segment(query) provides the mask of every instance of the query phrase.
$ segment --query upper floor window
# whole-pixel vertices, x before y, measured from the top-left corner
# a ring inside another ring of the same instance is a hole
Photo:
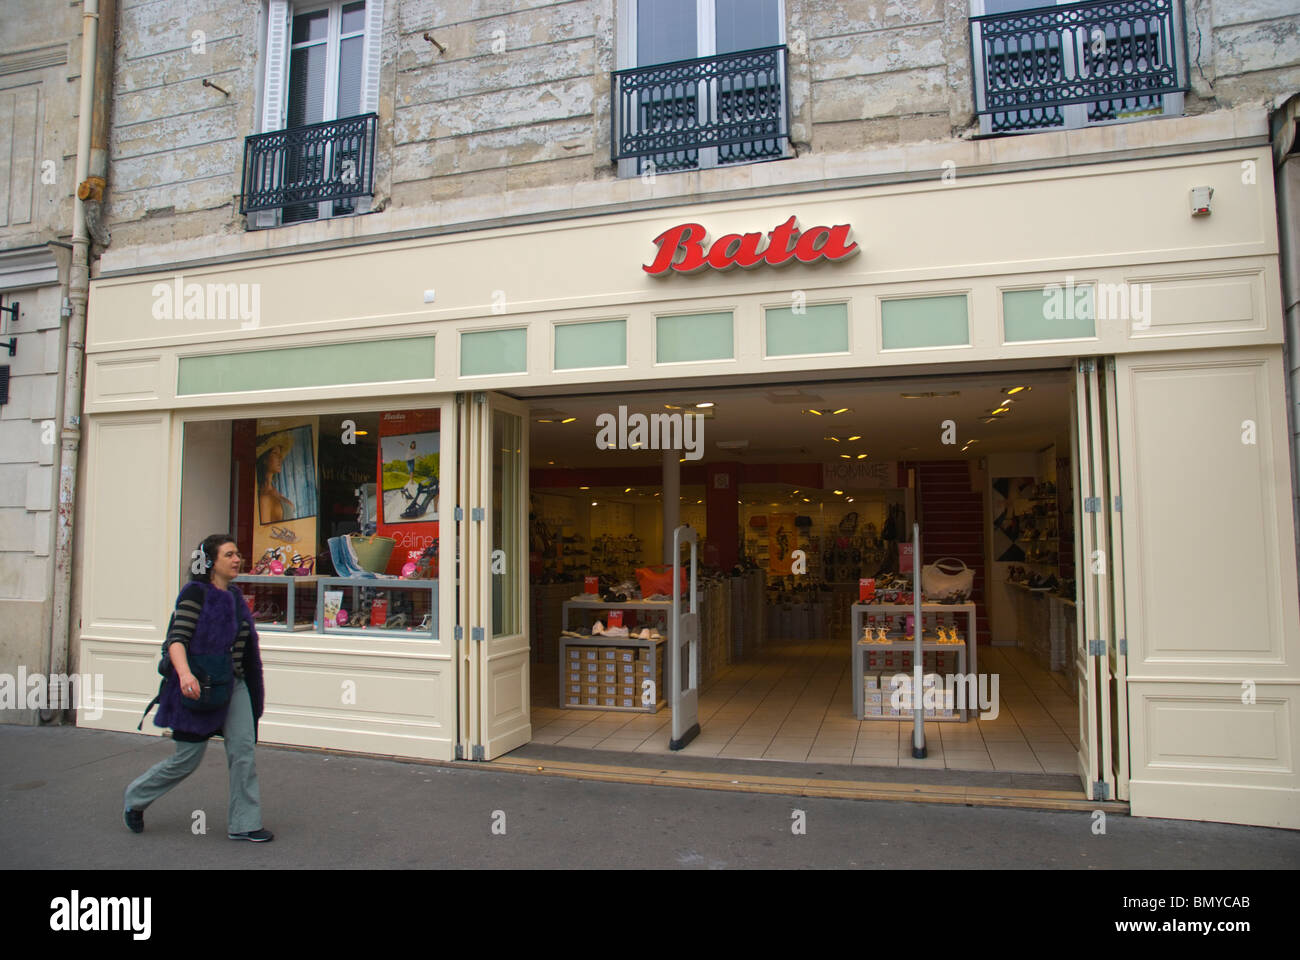
[[[1072,127],[1182,113],[1187,86],[1185,33],[1181,0],[1020,0],[971,0],[971,31],[976,106],[983,134]]]
[[[613,154],[623,175],[635,175],[647,170],[674,171],[785,157],[788,147],[788,107],[783,0],[619,0],[619,69],[614,76]]]
[[[248,138],[245,151],[244,210],[252,212],[253,226],[267,226],[355,213],[366,208],[372,188],[374,141],[379,69],[378,44],[382,24],[383,0],[290,3],[285,0],[269,0],[262,134]]]

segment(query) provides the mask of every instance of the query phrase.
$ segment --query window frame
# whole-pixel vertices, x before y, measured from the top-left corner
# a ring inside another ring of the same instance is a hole
[[[654,0],[617,0],[616,71],[652,65],[638,63],[637,15],[639,3]],[[717,56],[716,19],[716,0],[694,0],[696,15],[696,52],[693,59]],[[782,147],[781,156],[755,160],[718,164],[718,147],[699,147],[696,166],[670,172],[695,172],[722,167],[732,167],[775,159],[787,159],[793,156],[791,144],[788,138]],[[785,46],[787,42],[787,0],[777,0],[778,38],[775,45]],[[640,176],[637,157],[617,161],[617,175],[621,180]],[[788,99],[789,75],[783,77],[784,88],[783,93]],[[611,111],[611,123],[615,122]]]

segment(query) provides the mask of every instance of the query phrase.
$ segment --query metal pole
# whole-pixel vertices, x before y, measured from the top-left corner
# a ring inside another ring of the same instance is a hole
[[[912,694],[914,716],[912,750],[912,758],[923,759],[927,757],[924,729],[922,680],[923,676],[923,638],[921,572],[921,551],[919,531],[919,524],[913,523],[913,594],[914,615],[913,634],[914,662]]]

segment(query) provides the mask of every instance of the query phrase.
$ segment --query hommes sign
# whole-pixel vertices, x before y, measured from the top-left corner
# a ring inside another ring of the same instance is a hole
[[[793,215],[766,234],[767,242],[763,247],[764,233],[724,234],[706,248],[707,230],[699,223],[685,223],[669,228],[653,241],[659,249],[654,261],[642,269],[653,276],[665,276],[671,271],[690,273],[706,268],[725,270],[735,266],[750,268],[762,265],[779,266],[792,261],[808,264],[821,260],[840,261],[858,252],[858,243],[849,240],[850,225],[816,226],[802,232]]]

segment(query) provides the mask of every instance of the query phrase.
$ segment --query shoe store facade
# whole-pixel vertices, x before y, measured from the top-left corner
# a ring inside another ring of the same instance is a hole
[[[567,464],[536,424],[581,397],[583,417],[556,427],[590,439],[592,454],[638,446],[622,395],[780,387],[796,395],[839,383],[837,396],[871,384],[1000,375],[1005,383],[1054,378],[1070,405],[1054,481],[1024,495],[1070,491],[1078,626],[1069,646],[1080,705],[1079,788],[1089,797],[1126,800],[1135,814],[1300,827],[1300,626],[1288,451],[1277,228],[1267,144],[1211,152],[875,186],[844,187],[639,209],[160,270],[122,270],[93,281],[88,331],[77,670],[105,675],[103,728],[132,731],[157,684],[156,662],[171,605],[202,536],[230,528],[251,572],[240,580],[262,626],[268,695],[263,741],[432,760],[493,759],[531,741],[530,678],[537,641],[530,629],[530,475],[554,478]],[[737,460],[736,445],[762,437],[712,436],[647,458],[646,485],[664,494],[659,535],[690,519],[673,484],[722,484],[710,463]],[[918,417],[913,425],[979,462],[967,439],[994,425]],[[753,520],[742,505],[733,530],[708,530],[711,541],[742,545]],[[1213,212],[1195,215],[1189,197],[1198,187],[1213,187]],[[1253,163],[1259,182],[1243,183],[1243,163]]]

